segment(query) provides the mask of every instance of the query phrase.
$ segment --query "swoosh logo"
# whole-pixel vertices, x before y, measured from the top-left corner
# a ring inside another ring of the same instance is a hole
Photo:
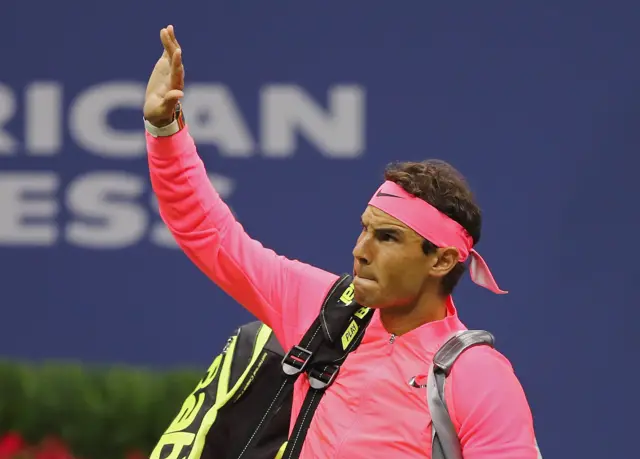
[[[386,193],[382,192],[383,191],[378,191],[376,195],[376,197],[390,197],[394,198],[403,199],[403,198],[399,196]]]

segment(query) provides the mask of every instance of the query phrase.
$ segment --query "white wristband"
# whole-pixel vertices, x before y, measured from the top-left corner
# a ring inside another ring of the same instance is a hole
[[[145,128],[148,133],[154,137],[166,137],[171,136],[175,134],[180,131],[180,127],[177,119],[176,119],[168,125],[161,127],[157,127],[151,124],[148,120],[144,119]]]

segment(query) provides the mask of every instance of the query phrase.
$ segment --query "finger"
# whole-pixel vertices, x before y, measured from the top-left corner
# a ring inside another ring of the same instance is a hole
[[[182,62],[182,57],[181,50],[177,49],[172,57],[171,65],[172,69],[171,74],[171,87],[175,89],[184,89],[184,68]]]
[[[165,28],[161,29],[159,35],[160,35],[160,39],[163,46],[163,57],[168,57],[167,46],[166,48],[164,34]]]
[[[173,26],[171,24],[168,28],[169,36],[176,48],[180,48],[180,46],[176,38],[175,34],[175,30]]]
[[[162,42],[165,49],[169,55],[169,56],[173,56],[174,53],[177,48],[174,44],[172,39],[171,38],[169,33],[168,28],[164,28],[161,33]]]
[[[166,28],[163,28],[160,33],[160,37],[165,51],[169,56],[171,56],[173,52],[172,50],[173,44],[171,40],[168,32]]]

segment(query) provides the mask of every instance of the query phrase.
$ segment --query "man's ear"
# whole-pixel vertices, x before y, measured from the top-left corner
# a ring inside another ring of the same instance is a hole
[[[436,261],[430,269],[429,274],[433,277],[441,278],[447,275],[457,264],[459,260],[459,253],[457,248],[453,247],[446,247],[444,248],[438,248],[435,253],[436,257]]]

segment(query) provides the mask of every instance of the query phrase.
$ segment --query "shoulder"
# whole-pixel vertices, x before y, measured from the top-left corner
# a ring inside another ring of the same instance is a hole
[[[504,355],[495,349],[485,345],[479,345],[471,348],[461,354],[454,365],[448,378],[446,390],[447,404],[452,405],[458,417],[463,417],[480,406],[487,410],[491,405],[497,405],[500,400],[523,394],[522,388],[511,363]]]
[[[287,292],[288,301],[293,307],[289,316],[284,318],[285,324],[289,326],[291,334],[290,343],[297,344],[297,341],[301,338],[320,312],[320,308],[331,289],[339,279],[338,275],[294,259],[289,265],[287,275],[285,279],[286,284],[284,288]]]
[[[526,395],[510,361],[500,352],[488,346],[475,346],[462,354],[454,365],[445,387],[445,397],[455,426],[459,433],[462,444],[468,443],[470,445],[487,442],[520,444],[530,448],[533,443],[533,421]]]
[[[478,345],[470,348],[460,355],[453,367],[450,376],[452,381],[465,381],[469,376],[482,374],[486,372],[495,372],[503,377],[510,374],[514,374],[514,370],[510,361],[500,352],[491,346],[483,345]]]

